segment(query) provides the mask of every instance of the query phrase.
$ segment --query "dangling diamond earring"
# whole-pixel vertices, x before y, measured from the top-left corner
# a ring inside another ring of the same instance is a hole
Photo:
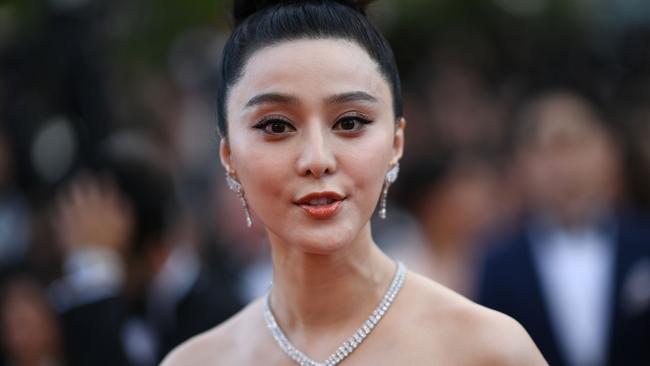
[[[226,178],[227,184],[230,190],[236,192],[240,199],[243,207],[246,219],[246,223],[248,228],[252,227],[252,220],[248,205],[244,195],[244,193],[240,182],[239,182],[228,172],[226,172]]]
[[[387,198],[388,190],[391,184],[395,182],[398,176],[399,170],[399,163],[396,163],[387,173],[385,178],[382,192],[380,205],[379,216],[382,220],[386,218],[386,202]]]

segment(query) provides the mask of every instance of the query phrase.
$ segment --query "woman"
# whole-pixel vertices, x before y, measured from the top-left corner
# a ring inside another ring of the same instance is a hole
[[[403,147],[405,122],[402,116],[399,79],[390,47],[364,16],[364,4],[351,1],[314,0],[310,1],[236,1],[235,10],[236,27],[224,49],[218,103],[219,125],[222,136],[220,153],[230,186],[239,193],[249,224],[248,207],[255,210],[266,229],[271,243],[274,272],[273,285],[267,296],[254,302],[227,322],[183,344],[166,359],[163,365],[334,365],[341,362],[352,365],[470,365],[474,364],[525,365],[546,364],[526,332],[513,319],[479,306],[429,280],[408,271],[382,253],[372,239],[369,220],[380,199],[380,214],[385,214],[385,196],[390,184],[395,180]]]

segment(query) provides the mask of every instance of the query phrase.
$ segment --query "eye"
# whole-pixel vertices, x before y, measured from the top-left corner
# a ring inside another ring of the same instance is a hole
[[[276,118],[272,118],[258,122],[253,128],[261,130],[264,133],[270,135],[282,135],[290,133],[297,130],[288,122],[284,120]]]
[[[356,132],[361,130],[368,124],[373,122],[367,118],[359,116],[346,116],[341,118],[337,121],[333,127],[334,130],[342,131],[347,132]]]

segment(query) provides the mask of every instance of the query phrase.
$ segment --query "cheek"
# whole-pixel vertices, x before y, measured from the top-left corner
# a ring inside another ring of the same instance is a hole
[[[292,173],[292,167],[289,151],[270,145],[263,147],[249,141],[238,141],[236,145],[238,149],[233,148],[232,153],[232,161],[245,192],[247,199],[253,208],[259,213],[267,208],[268,204],[266,201],[279,197],[283,192],[288,174]]]
[[[376,133],[372,138],[362,139],[349,144],[346,151],[344,152],[345,156],[339,159],[340,170],[350,177],[353,181],[354,187],[354,194],[362,198],[367,205],[373,208],[380,193],[391,156],[392,150],[392,137],[385,133]]]

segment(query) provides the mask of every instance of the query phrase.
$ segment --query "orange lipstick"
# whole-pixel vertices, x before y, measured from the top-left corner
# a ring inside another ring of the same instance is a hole
[[[320,192],[316,193],[312,193],[304,196],[295,203],[301,207],[308,216],[315,219],[326,219],[335,215],[339,210],[344,200],[343,196],[334,192]]]

